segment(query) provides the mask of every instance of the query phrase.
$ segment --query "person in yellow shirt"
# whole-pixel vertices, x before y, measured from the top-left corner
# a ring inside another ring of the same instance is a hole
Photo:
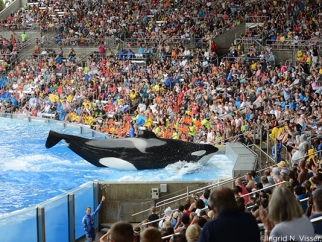
[[[73,95],[71,94],[70,93],[67,97],[67,101],[71,103],[73,99]]]
[[[303,53],[301,49],[300,48],[297,52],[297,61],[300,61],[302,59]]]
[[[321,76],[322,74],[322,66],[320,66],[319,73]]]
[[[150,115],[151,114],[147,114],[146,120],[144,126],[148,128],[149,127],[155,126],[154,125],[153,120]]]
[[[113,124],[114,125],[110,125],[109,132],[109,134],[113,137],[114,137],[115,131],[115,125]]]
[[[158,135],[160,132],[160,128],[157,124],[156,127],[155,125],[152,131],[158,136]]]
[[[86,107],[87,107],[88,104],[88,108],[90,108],[91,110],[92,106],[91,102],[87,99],[85,99],[83,103],[83,106]]]
[[[130,94],[130,98],[132,102],[137,98],[137,94],[136,94],[135,90],[132,90]]]
[[[157,92],[159,92],[160,88],[159,84],[157,82],[156,84],[152,86],[152,91]]]
[[[84,120],[84,124],[92,126],[94,122],[94,120],[93,116],[86,114]]]
[[[179,139],[179,136],[177,131],[175,130],[177,129],[173,129],[172,139],[177,140]]]
[[[203,118],[201,122],[202,125],[208,129],[210,128],[210,124],[208,120],[205,118]]]
[[[189,128],[189,132],[190,136],[194,137],[196,132],[195,127],[192,125],[190,125]]]
[[[251,69],[252,71],[256,70],[257,64],[253,59],[251,65]]]

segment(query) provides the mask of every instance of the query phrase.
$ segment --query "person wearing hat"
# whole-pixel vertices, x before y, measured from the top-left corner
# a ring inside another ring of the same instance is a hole
[[[171,222],[171,226],[174,228],[176,226],[178,217],[180,214],[180,212],[176,211],[172,211],[172,212],[169,219]]]
[[[281,174],[282,172],[288,174],[289,173],[289,169],[288,169],[285,161],[280,161],[277,165],[277,166],[280,170]]]

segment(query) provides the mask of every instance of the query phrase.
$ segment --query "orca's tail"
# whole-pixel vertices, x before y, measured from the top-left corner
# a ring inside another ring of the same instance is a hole
[[[64,139],[64,135],[51,130],[50,131],[46,141],[45,146],[46,148],[50,148],[54,146],[63,139]]]

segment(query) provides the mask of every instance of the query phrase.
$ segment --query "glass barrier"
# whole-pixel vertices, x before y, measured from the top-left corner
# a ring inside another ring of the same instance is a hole
[[[46,242],[54,242],[58,241],[63,242],[68,242],[70,237],[69,235],[74,231],[69,231],[69,214],[68,194],[74,194],[74,211],[75,217],[70,219],[74,219],[75,229],[75,238],[78,239],[85,235],[82,224],[82,220],[85,214],[86,207],[90,206],[94,212],[98,204],[94,204],[94,189],[93,182],[88,182],[75,189],[74,189],[69,192],[48,200],[38,205],[38,207],[44,207],[45,230]],[[38,241],[38,232],[36,207],[33,207],[22,210],[0,217],[0,227],[1,241],[9,242],[14,241],[21,241],[22,237],[24,241]]]
[[[74,194],[75,198],[75,232],[76,240],[84,235],[84,230],[82,224],[82,220],[85,214],[86,207],[91,207],[93,213],[98,205],[94,205],[94,194],[93,183],[91,182],[85,184],[78,188],[71,191],[69,192]]]
[[[69,242],[68,223],[68,204],[67,195],[66,193],[62,195],[57,196],[42,203],[38,205],[44,207],[45,211],[45,226],[46,242],[54,242],[58,241],[63,242]]]
[[[37,241],[37,218],[36,207],[31,207],[33,208],[28,208],[0,217],[0,229],[1,241],[6,241],[10,242],[17,241]]]

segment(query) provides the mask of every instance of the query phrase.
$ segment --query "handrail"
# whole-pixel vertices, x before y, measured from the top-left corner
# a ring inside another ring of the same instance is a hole
[[[168,204],[178,201],[182,199],[183,199],[183,197],[187,195],[187,193],[183,193],[185,194],[178,195],[174,197],[164,200],[161,202],[156,203],[156,208],[161,207]],[[188,194],[191,193],[203,190],[207,188],[209,188],[213,186],[219,185],[220,182],[221,184],[220,185],[226,184],[223,182],[227,182],[228,180],[224,180],[226,181],[219,182],[216,184],[212,184],[195,190],[188,192]],[[137,215],[151,210],[149,209],[145,209],[147,210],[143,210],[137,213],[132,214],[132,216],[136,216]],[[170,200],[172,200],[172,201],[167,203],[164,203],[164,201],[168,201]],[[230,182],[234,179],[229,179],[229,182]],[[171,199],[173,199],[174,198],[179,198],[174,200]],[[160,205],[158,204],[163,203]]]
[[[243,145],[251,151],[256,157],[257,160],[258,158],[258,154],[254,151],[249,148],[249,147],[242,143],[242,145]]]
[[[272,157],[267,154],[269,153],[267,153],[261,149],[260,148],[260,146],[259,148],[256,144],[252,144],[247,147],[249,148],[253,146],[259,149],[261,150],[262,154],[263,153],[274,162],[276,161],[272,158]],[[263,170],[259,170],[257,172],[261,171]]]
[[[168,235],[161,238],[162,239],[164,239],[172,237],[174,235],[179,235],[181,233],[176,233],[174,234]]]
[[[298,201],[301,202],[305,201],[309,199],[309,197],[305,198]]]
[[[262,20],[263,17],[264,20],[268,19],[266,20],[270,20],[270,16],[263,15],[259,16],[253,16],[249,15],[251,16],[245,16],[245,22],[253,22],[248,20],[251,19],[254,21],[255,19],[255,22],[260,22],[258,21]]]
[[[309,199],[309,197],[305,198],[298,201],[301,202],[305,201]],[[249,209],[255,206],[255,204],[247,207],[245,208]],[[267,188],[268,187],[264,188],[267,189]],[[322,219],[322,218],[321,217],[321,219]]]
[[[230,181],[235,179],[237,178],[231,178],[229,179],[228,179],[218,182],[215,184],[208,185],[204,187],[193,190],[188,192],[188,193],[192,193],[200,191],[213,186],[215,185],[219,185],[226,184],[228,180]],[[187,195],[187,193],[183,193],[185,194],[178,195],[171,198],[166,199],[160,202],[157,202],[156,205],[158,205],[162,203],[173,199],[174,198],[178,198],[183,196],[183,197]]]
[[[140,224],[142,225],[146,225],[154,223],[165,219],[164,217],[162,218],[161,218],[151,221],[144,223]]]
[[[280,185],[286,182],[287,181],[282,181],[284,182],[280,182],[270,186],[257,190],[253,192],[248,193],[240,196],[241,197],[250,196],[248,195],[254,194],[260,191],[265,190],[269,188],[274,187],[278,185]]]
[[[311,219],[310,220],[311,223],[315,223],[322,220],[322,216],[319,217]],[[320,236],[321,236],[321,235],[320,234]]]

